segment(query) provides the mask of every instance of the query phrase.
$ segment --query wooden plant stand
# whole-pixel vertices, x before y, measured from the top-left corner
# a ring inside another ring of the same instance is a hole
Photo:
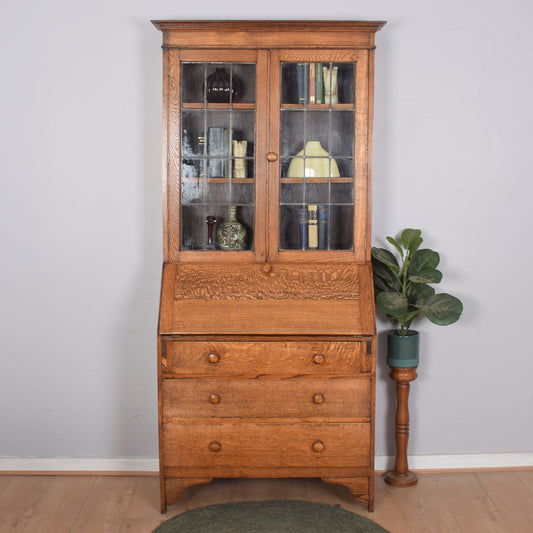
[[[417,476],[408,470],[407,449],[409,433],[409,422],[408,399],[409,391],[410,387],[409,383],[417,378],[416,367],[408,368],[403,368],[391,367],[390,377],[397,382],[396,435],[396,456],[394,470],[387,472],[384,479],[387,484],[397,487],[409,487],[417,484]]]

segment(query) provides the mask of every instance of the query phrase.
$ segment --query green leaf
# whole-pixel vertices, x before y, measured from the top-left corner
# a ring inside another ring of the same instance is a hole
[[[401,239],[404,247],[412,253],[417,250],[423,241],[421,237],[421,230],[415,229],[405,229],[401,235]]]
[[[458,298],[446,293],[442,293],[431,296],[420,303],[417,307],[423,310],[428,319],[435,324],[444,326],[456,322],[461,316],[463,309],[462,303]]]
[[[442,279],[442,274],[439,270],[433,269],[425,269],[420,271],[415,275],[409,275],[408,279],[412,282],[417,283],[439,283]]]
[[[435,289],[429,285],[422,283],[410,283],[407,289],[407,295],[410,305],[416,304],[435,294]]]
[[[442,279],[442,275],[436,268],[440,261],[440,257],[438,253],[428,249],[421,249],[412,254],[407,272],[407,276],[410,281],[421,283],[438,283]]]
[[[393,238],[389,236],[385,238],[387,239],[387,241],[393,245],[399,253],[402,258],[403,258],[404,254],[404,252],[400,244]]]
[[[399,264],[395,256],[389,251],[385,249],[381,248],[372,247],[371,251],[372,253],[372,257],[378,261],[386,265],[396,274],[398,274],[400,269]]]
[[[402,288],[402,285],[397,275],[386,265],[372,258],[373,275],[374,285],[376,289],[383,291],[400,292]]]
[[[392,317],[397,317],[405,314],[408,310],[408,302],[405,295],[394,292],[382,292],[377,295],[376,302],[379,308],[386,314]]]

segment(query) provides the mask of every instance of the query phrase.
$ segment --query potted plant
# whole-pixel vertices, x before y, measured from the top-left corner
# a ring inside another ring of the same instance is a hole
[[[399,241],[387,236],[387,240],[399,254],[399,259],[387,249],[372,247],[373,276],[376,302],[378,308],[384,312],[395,328],[388,333],[388,351],[387,362],[391,367],[404,368],[417,367],[419,359],[419,333],[409,328],[415,319],[425,316],[433,323],[442,326],[451,324],[458,321],[464,307],[459,299],[447,293],[437,293],[431,285],[439,283],[443,275],[437,268],[440,261],[440,255],[433,250],[420,248],[423,241],[420,229],[405,229],[401,234]]]

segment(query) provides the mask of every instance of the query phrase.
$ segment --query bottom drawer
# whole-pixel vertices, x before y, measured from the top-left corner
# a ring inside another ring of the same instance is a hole
[[[370,466],[371,431],[369,423],[308,423],[292,424],[271,422],[263,424],[246,421],[221,421],[216,419],[208,422],[197,423],[165,422],[163,445],[164,463],[166,467],[203,467],[207,466],[260,467],[362,467]]]

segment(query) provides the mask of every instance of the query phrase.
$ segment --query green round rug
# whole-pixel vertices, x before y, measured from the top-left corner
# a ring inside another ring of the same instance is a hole
[[[240,502],[212,505],[192,510],[176,516],[157,527],[152,533],[389,533],[385,529],[368,519],[333,505],[300,501],[282,500],[284,501],[264,501]]]

